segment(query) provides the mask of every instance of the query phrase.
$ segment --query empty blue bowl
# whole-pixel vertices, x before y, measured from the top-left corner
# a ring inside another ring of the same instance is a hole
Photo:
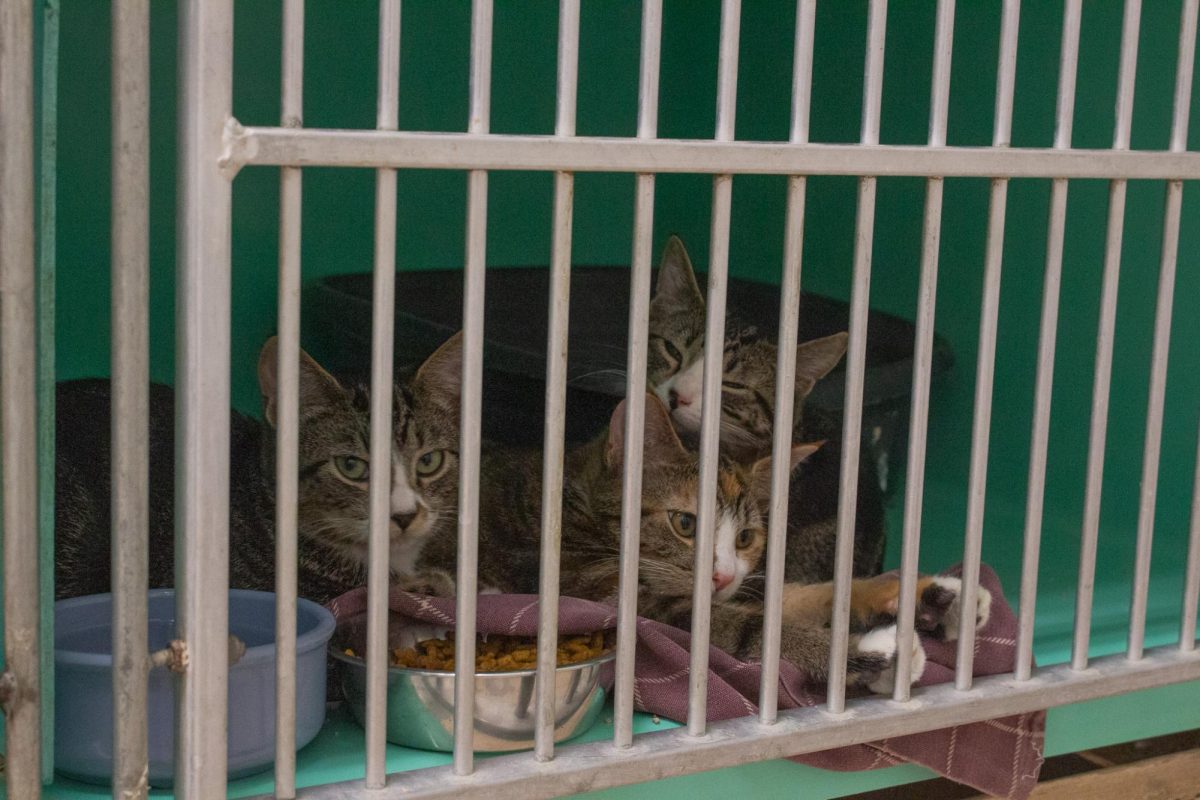
[[[104,594],[60,600],[55,605],[55,759],[58,772],[89,783],[111,783],[113,748],[111,624],[112,596]],[[264,770],[273,763],[275,752],[275,597],[274,593],[232,589],[229,593],[229,630],[247,645],[245,655],[228,671],[228,772],[231,779]],[[302,598],[297,602],[296,739],[297,749],[311,741],[325,721],[326,645],[334,630],[334,619],[328,610]],[[150,671],[148,688],[149,780],[152,786],[167,787],[173,782],[176,677],[161,667]],[[149,645],[152,652],[162,648],[175,636],[175,598],[173,588],[149,591]]]

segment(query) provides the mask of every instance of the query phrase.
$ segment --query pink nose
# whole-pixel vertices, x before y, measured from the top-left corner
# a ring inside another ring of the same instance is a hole
[[[671,409],[674,410],[681,406],[687,406],[691,404],[691,399],[680,395],[675,389],[671,389],[669,393],[669,400]]]
[[[713,587],[715,591],[719,591],[727,587],[733,582],[734,576],[721,573],[714,573],[713,578]]]

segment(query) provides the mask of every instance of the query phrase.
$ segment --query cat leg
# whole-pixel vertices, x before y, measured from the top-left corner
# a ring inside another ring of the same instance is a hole
[[[918,600],[916,612],[916,629],[937,638],[953,642],[959,637],[961,613],[962,580],[955,577],[938,576],[921,579],[918,585]],[[992,595],[985,587],[979,585],[976,608],[976,630],[984,629],[990,618]]]
[[[456,583],[454,577],[447,571],[434,568],[429,568],[415,574],[398,576],[394,580],[394,584],[404,591],[415,594],[439,597],[451,597],[455,595]]]

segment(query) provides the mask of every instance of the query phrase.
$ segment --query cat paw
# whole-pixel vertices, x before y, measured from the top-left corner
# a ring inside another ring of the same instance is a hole
[[[396,579],[395,583],[401,589],[409,593],[439,597],[454,597],[456,585],[454,578],[447,571],[434,569],[413,575],[403,576]]]
[[[959,636],[961,609],[962,580],[954,577],[934,577],[920,595],[916,612],[916,629],[946,641],[956,640]],[[976,631],[985,627],[990,617],[992,594],[984,587],[980,586],[977,593],[976,616]]]
[[[848,660],[848,673],[850,682],[867,687],[870,691],[880,694],[891,694],[895,688],[897,656],[897,626],[891,625],[875,629],[861,636],[853,645],[853,650]],[[913,636],[910,658],[910,680],[913,684],[922,676],[927,656],[917,636]]]

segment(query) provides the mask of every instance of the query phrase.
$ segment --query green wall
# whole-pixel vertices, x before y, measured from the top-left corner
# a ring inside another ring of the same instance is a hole
[[[60,379],[108,372],[109,81],[107,4],[73,1],[63,7],[58,265],[58,370]],[[985,555],[1015,594],[1025,488],[1049,181],[1019,180],[1010,185],[991,450]],[[1071,183],[1049,469],[1043,596],[1061,601],[1074,585],[1107,196],[1103,181],[1076,181]],[[963,523],[988,187],[986,180],[946,181],[937,328],[953,344],[959,363],[933,400],[923,566],[936,569],[958,559]],[[1129,190],[1113,378],[1100,574],[1115,579],[1130,572],[1164,186],[1134,181]],[[1156,595],[1173,608],[1191,483],[1200,389],[1192,346],[1200,331],[1188,302],[1200,295],[1200,231],[1194,187],[1187,187],[1161,477]],[[275,169],[248,169],[236,178],[234,197],[233,381],[236,406],[257,412],[253,368],[258,348],[275,326],[278,181]],[[375,113],[376,8],[370,3],[308,2],[305,119],[311,127],[372,127]],[[466,129],[469,4],[411,0],[404,3],[400,127],[444,132]],[[175,4],[155,3],[152,22],[152,375],[169,383],[173,374]],[[548,133],[553,130],[557,3],[540,0],[496,3],[492,129],[498,133]],[[635,132],[640,5],[592,1],[583,7],[578,128],[582,135],[631,135]],[[719,3],[676,1],[665,5],[659,133],[666,137],[706,138],[713,132]],[[369,170],[309,170],[304,174],[304,279],[371,268],[373,177]],[[794,3],[775,1],[744,4],[737,133],[740,139],[785,139],[789,119]],[[865,3],[825,2],[818,11],[811,138],[817,141],[854,142],[860,119]],[[463,257],[465,178],[460,172],[405,171],[399,176],[398,269],[460,268]],[[892,2],[889,19],[881,139],[886,143],[922,143],[926,137],[934,3]],[[958,4],[949,131],[951,145],[990,144],[1000,3],[967,0]],[[914,312],[924,188],[918,179],[883,179],[878,192],[872,306],[911,318]],[[1026,3],[1022,13],[1013,144],[1045,148],[1052,140],[1062,3]],[[546,263],[549,257],[552,180],[547,174],[493,173],[490,183],[488,263],[497,266]],[[273,124],[278,120],[280,5],[242,0],[236,4],[234,113],[244,123]],[[1074,144],[1105,148],[1111,141],[1121,13],[1117,2],[1086,3]],[[810,180],[804,274],[807,289],[847,298],[854,223],[854,179]],[[1133,132],[1135,148],[1165,148],[1170,120],[1179,1],[1162,1],[1144,7]],[[784,179],[746,176],[735,179],[731,260],[734,275],[777,282],[783,241]],[[574,253],[577,263],[627,263],[631,245],[633,177],[603,174],[577,177]],[[682,234],[699,265],[707,261],[711,183],[703,176],[662,176],[657,183],[656,238]],[[1100,592],[1118,608],[1128,589],[1114,579]],[[1060,632],[1044,620],[1038,633]]]

